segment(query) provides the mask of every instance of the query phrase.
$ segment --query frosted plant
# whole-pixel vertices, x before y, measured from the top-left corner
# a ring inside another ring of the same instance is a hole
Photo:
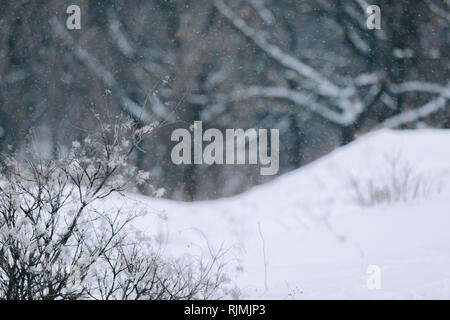
[[[222,275],[221,252],[206,261],[173,261],[165,259],[152,249],[150,239],[134,231],[129,223],[137,216],[136,212],[119,210],[105,211],[98,209],[97,202],[115,193],[121,193],[132,185],[149,183],[150,174],[128,164],[129,157],[138,147],[139,143],[155,130],[155,126],[139,127],[139,123],[121,117],[114,123],[107,124],[96,114],[100,128],[93,134],[80,141],[74,141],[69,151],[55,160],[44,161],[31,153],[25,165],[12,157],[5,159],[0,178],[0,299],[166,299],[203,298],[217,295],[225,279]]]

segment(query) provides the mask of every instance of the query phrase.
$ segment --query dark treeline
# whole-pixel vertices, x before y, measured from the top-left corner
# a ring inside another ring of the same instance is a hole
[[[95,112],[112,117],[121,112],[147,123],[160,122],[158,129],[133,156],[138,167],[151,171],[154,185],[165,187],[169,198],[189,200],[214,198],[235,194],[272,178],[260,177],[258,166],[176,166],[170,161],[171,133],[175,128],[188,128],[196,120],[202,120],[205,128],[280,128],[280,174],[297,168],[369,131],[384,127],[406,129],[429,127],[448,128],[450,124],[449,89],[450,4],[449,0],[391,0],[285,0],[152,0],[68,1],[64,0],[32,1],[0,0],[0,151],[4,153],[20,152],[31,132],[42,153],[49,157],[96,127]],[[375,3],[381,7],[381,30],[368,30],[366,7]],[[67,8],[72,3],[81,7],[81,30],[66,29]]]

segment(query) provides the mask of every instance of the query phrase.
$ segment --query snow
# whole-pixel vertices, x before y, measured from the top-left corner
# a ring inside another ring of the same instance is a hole
[[[149,213],[137,220],[135,225],[144,232],[158,237],[164,245],[164,252],[169,255],[189,253],[199,255],[222,246],[229,248],[227,270],[231,279],[239,288],[243,299],[350,299],[437,299],[450,297],[450,130],[393,131],[384,129],[368,134],[320,159],[308,165],[235,197],[211,201],[188,203],[159,199],[152,199],[132,193],[107,205],[134,206]],[[362,206],[354,200],[349,176],[356,177],[360,182],[371,178],[374,184],[386,182],[384,172],[389,172],[387,159],[396,159],[399,167],[408,164],[423,182],[435,187],[409,201],[383,202],[370,206]],[[369,290],[366,284],[369,276],[367,269],[371,264],[380,267],[380,288]]]

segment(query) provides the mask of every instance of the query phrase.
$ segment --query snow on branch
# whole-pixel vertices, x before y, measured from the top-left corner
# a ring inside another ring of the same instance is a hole
[[[418,121],[432,114],[449,107],[448,100],[450,100],[450,85],[445,87],[438,84],[420,81],[410,81],[399,84],[390,86],[391,91],[398,94],[400,93],[413,92],[424,92],[428,93],[439,94],[439,96],[421,107],[401,113],[385,120],[379,127],[384,128],[394,128],[400,126],[400,125]]]
[[[403,124],[414,122],[422,119],[432,114],[449,107],[446,97],[441,96],[429,102],[423,106],[416,109],[406,111],[390,118],[384,121],[378,128],[394,128],[398,127]]]
[[[399,84],[390,86],[391,91],[395,93],[399,93],[414,92],[414,91],[421,92],[425,92],[439,94],[444,97],[450,100],[450,87],[444,87],[439,84],[420,81],[410,81]]]
[[[312,94],[308,94],[292,90],[282,87],[268,87],[252,86],[244,89],[238,89],[231,93],[231,98],[235,101],[261,97],[262,98],[272,98],[288,100],[297,105],[302,106],[323,118],[336,124],[344,126],[351,124],[354,120],[354,114],[339,113],[329,108],[315,100]]]
[[[215,0],[214,3],[219,12],[237,29],[244,34],[247,38],[253,42],[263,51],[270,55],[275,60],[286,68],[294,70],[300,75],[316,82],[319,93],[325,95],[332,97],[338,97],[342,96],[344,91],[313,68],[287,53],[281,50],[279,47],[269,43],[260,33],[248,25],[243,19],[238,16],[221,0]]]
[[[122,29],[122,26],[116,14],[111,10],[108,12],[109,28],[109,32],[111,36],[116,43],[119,49],[125,56],[129,58],[133,56],[135,52],[133,47],[128,39],[128,37]]]
[[[263,0],[247,0],[251,5],[257,12],[260,17],[266,24],[271,25],[275,22],[275,18],[271,11],[266,8]]]
[[[101,79],[106,86],[120,99],[120,107],[136,119],[146,123],[151,123],[152,119],[151,115],[139,105],[129,98],[114,77],[96,58],[89,54],[86,50],[79,46],[54,16],[50,21],[51,26],[57,35],[69,46],[74,48],[73,52],[75,56],[87,66],[97,77]]]
[[[277,46],[270,43],[267,40],[261,33],[250,26],[241,18],[237,15],[221,0],[215,0],[214,4],[217,9],[235,28],[256,45],[264,52],[269,55],[282,66],[293,71],[306,79],[312,83],[307,89],[319,96],[327,97],[333,99],[333,103],[337,111],[326,107],[320,104],[314,106],[310,106],[310,109],[328,120],[341,125],[348,125],[355,121],[358,117],[365,109],[363,104],[357,95],[354,87],[350,86],[342,87],[335,84],[313,68],[290,54],[285,52]],[[297,104],[304,105],[299,98],[303,94],[286,89],[277,88],[276,92],[271,92],[277,96],[290,100]],[[268,95],[263,92],[261,92],[263,97]]]
[[[371,49],[370,47],[353,28],[348,28],[348,38],[351,42],[354,47],[360,52],[365,55],[369,54]]]
[[[369,8],[369,3],[365,0],[354,0],[359,6],[363,13],[365,13],[367,8],[368,6]]]
[[[450,16],[449,12],[435,4],[431,1],[430,0],[426,0],[426,3],[429,7],[431,11],[432,11],[438,16],[442,19],[447,20],[445,21],[450,21]],[[449,5],[448,0],[446,6],[449,7]],[[444,5],[445,7],[445,4]]]
[[[358,87],[363,86],[372,85],[376,85],[380,84],[380,83],[385,76],[385,75],[380,72],[376,71],[378,72],[367,73],[363,73],[359,74],[356,78],[353,79],[353,84]]]

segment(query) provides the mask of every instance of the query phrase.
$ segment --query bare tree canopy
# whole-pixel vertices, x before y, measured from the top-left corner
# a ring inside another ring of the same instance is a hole
[[[56,145],[67,144],[95,126],[88,111],[93,109],[102,114],[123,112],[145,123],[160,122],[160,128],[133,158],[139,168],[151,171],[153,177],[166,186],[169,198],[189,200],[220,197],[240,192],[267,179],[258,175],[259,168],[247,167],[229,169],[222,166],[175,166],[170,160],[170,132],[175,128],[188,128],[196,119],[213,128],[250,127],[278,127],[282,138],[280,173],[299,167],[364,133],[381,128],[414,128],[424,126],[445,128],[449,126],[449,2],[436,0],[416,1],[315,0],[301,1],[242,0],[191,1],[187,0],[147,1],[81,1],[81,30],[67,30],[66,25],[68,1],[55,1],[42,5],[35,1],[22,4],[16,1],[3,1],[0,5],[0,147],[4,153],[20,149],[25,135],[32,128],[38,131],[50,156],[55,153]],[[381,27],[372,31],[366,27],[368,5],[378,5],[381,9]]]

